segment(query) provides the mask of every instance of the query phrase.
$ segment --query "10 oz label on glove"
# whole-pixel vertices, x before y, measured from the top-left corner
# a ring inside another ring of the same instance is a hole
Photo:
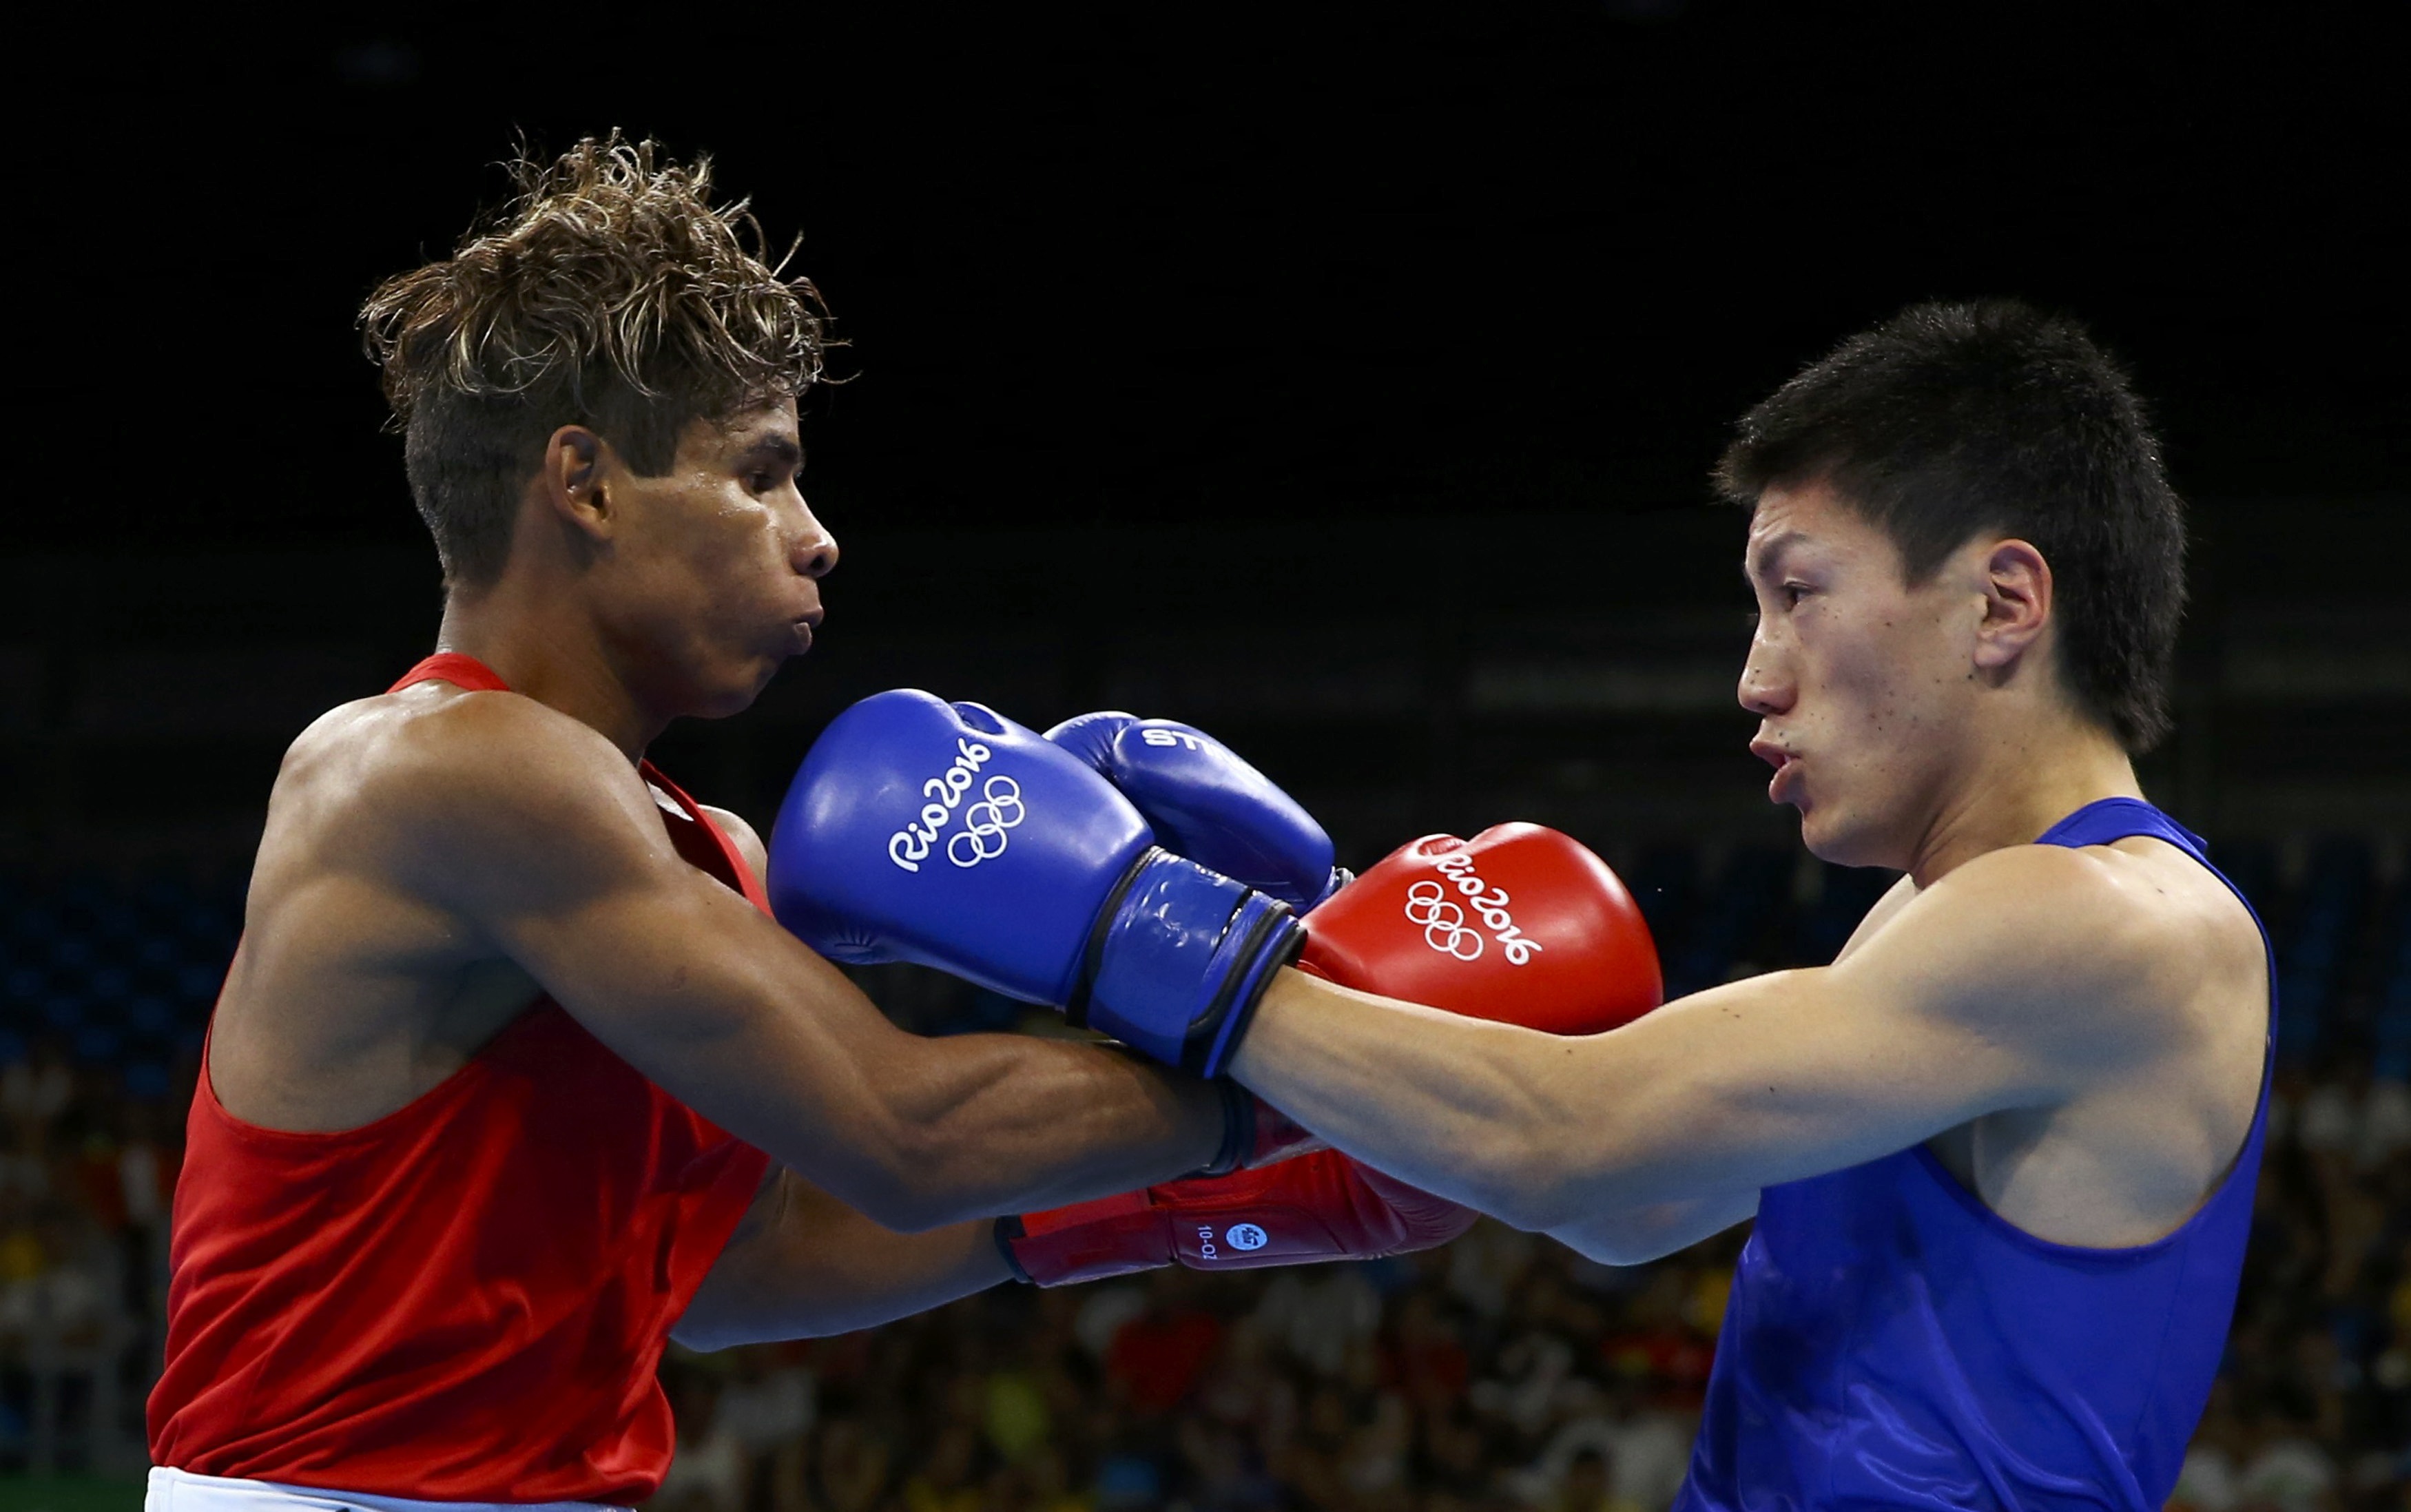
[[[892,835],[887,849],[891,861],[904,871],[917,873],[972,789],[978,773],[994,755],[986,745],[958,736],[957,756],[946,770],[924,783],[922,792],[931,799],[911,823]],[[962,811],[963,828],[947,837],[943,852],[956,866],[967,868],[1005,853],[1011,830],[1021,824],[1029,815],[1016,780],[1001,773],[989,776],[980,787],[982,798]]]
[[[1265,1229],[1254,1223],[1243,1222],[1232,1226],[1223,1232],[1222,1241],[1237,1251],[1251,1252],[1263,1248],[1269,1241],[1269,1235]],[[1220,1259],[1221,1256],[1211,1226],[1200,1225],[1197,1228],[1200,1258],[1206,1260]]]

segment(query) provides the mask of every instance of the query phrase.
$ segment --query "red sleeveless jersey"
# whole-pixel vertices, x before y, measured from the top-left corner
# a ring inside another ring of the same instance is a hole
[[[435,1089],[366,1127],[332,1133],[275,1132],[241,1122],[217,1104],[204,1066],[188,1120],[188,1151],[174,1202],[166,1369],[147,1405],[153,1462],[195,1473],[423,1500],[636,1502],[657,1490],[673,1455],[672,1414],[654,1375],[666,1337],[755,1196],[768,1160],[650,1083],[544,996]],[[761,886],[709,816],[646,763],[642,775],[665,799],[663,820],[680,855],[768,911]],[[465,655],[437,654],[395,685],[437,679],[477,691],[506,691],[495,674]]]

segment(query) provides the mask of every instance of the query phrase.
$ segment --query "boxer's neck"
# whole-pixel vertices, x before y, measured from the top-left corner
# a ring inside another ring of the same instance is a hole
[[[553,583],[546,573],[507,569],[492,585],[448,592],[438,637],[438,649],[470,655],[490,667],[515,690],[598,730],[635,763],[671,719],[639,696],[632,672],[613,653],[607,635],[575,584]]]
[[[1921,889],[1980,854],[2010,846],[2028,844],[2059,820],[2090,803],[2114,796],[2143,797],[2128,755],[2110,733],[2065,707],[2038,708],[2030,705],[2024,717],[1985,737],[1967,743],[1972,758],[1944,789],[1912,851],[1908,871]]]

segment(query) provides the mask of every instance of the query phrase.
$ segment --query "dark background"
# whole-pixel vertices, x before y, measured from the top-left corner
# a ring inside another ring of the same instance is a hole
[[[986,701],[1030,724],[1116,705],[1209,727],[1299,793],[1359,867],[1411,836],[1522,817],[1562,826],[1610,856],[1647,908],[1676,992],[1775,964],[1828,959],[1883,879],[1818,865],[1770,805],[1732,691],[1746,636],[1737,512],[1710,502],[1704,477],[1733,415],[1835,341],[1920,298],[2014,295],[2078,314],[2132,364],[2197,531],[2173,739],[2143,763],[2147,790],[2199,829],[2272,923],[2286,1001],[2277,1122],[2234,1345],[2200,1444],[2241,1468],[2312,1440],[2373,1507],[2411,1473],[2411,673],[2405,334],[2402,9],[1879,7],[1589,2],[1477,9],[827,7],[583,11],[442,7],[270,27],[215,15],[50,17],[10,54],[6,530],[0,536],[0,1072],[71,1079],[70,1101],[0,1124],[22,1200],[0,1182],[0,1246],[35,1266],[0,1288],[79,1284],[124,1303],[0,1341],[0,1468],[134,1463],[131,1409],[157,1365],[165,1210],[126,1170],[167,1171],[279,755],[309,719],[383,686],[431,647],[441,589],[352,319],[378,279],[449,251],[474,214],[500,199],[515,138],[551,149],[614,125],[705,152],[826,293],[850,381],[807,404],[808,494],[845,545],[822,640],[745,717],[672,730],[655,755],[697,795],[767,822],[794,762],[845,702],[899,684]],[[875,1345],[934,1403],[984,1330],[1030,1349],[1016,1292]],[[1011,1023],[1016,1007],[889,967],[873,995],[915,1028]],[[858,1382],[860,1416],[916,1457],[937,1431]],[[1078,1485],[1127,1454],[1103,1407],[1065,1461]],[[1658,1291],[1722,1272],[1713,1248],[1635,1276]],[[1680,1405],[1697,1382],[1616,1375],[1602,1380]],[[1258,1298],[1246,1277],[1215,1295],[1234,1317]],[[1501,1338],[1470,1322],[1475,1370]],[[1564,1333],[1588,1359],[1597,1317]]]
[[[1105,701],[1207,722],[1322,804],[1357,860],[1417,831],[1527,811],[1611,839],[1633,828],[1774,832],[1728,691],[1742,643],[1734,515],[1709,505],[1703,475],[1733,414],[1836,339],[1919,298],[2013,294],[2078,313],[2133,365],[2199,518],[2184,734],[2151,774],[2202,823],[2281,829],[2400,814],[2390,735],[2411,673],[2392,633],[2404,472],[2405,295],[2381,217],[2403,196],[2397,36],[2372,24],[2268,12],[2043,22],[2025,13],[1591,3],[1434,11],[971,12],[867,7],[603,19],[440,11],[253,32],[89,34],[31,61],[53,93],[22,98],[6,635],[0,637],[1,847],[41,867],[170,851],[243,860],[277,751],[317,708],[378,687],[429,644],[438,589],[352,316],[378,278],[449,249],[474,212],[497,201],[515,137],[552,148],[613,124],[706,152],[826,293],[853,381],[810,404],[808,491],[846,546],[821,648],[735,725],[674,732],[660,754],[697,788],[761,818],[817,722],[851,696],[901,681],[988,700],[1034,723]]]

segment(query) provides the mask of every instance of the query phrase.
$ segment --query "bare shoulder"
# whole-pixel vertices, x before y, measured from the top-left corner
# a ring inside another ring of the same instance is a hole
[[[2258,969],[2258,936],[2247,913],[2214,875],[2165,842],[2145,839],[2103,847],[2013,846],[1981,855],[1915,894],[1868,944],[1864,958],[1918,977],[1936,1010],[2026,1034],[2051,1027],[2086,1054],[2122,1044],[2141,1050],[2185,1031],[2206,981],[2229,979],[2239,964]]]
[[[517,694],[423,685],[340,706],[314,723],[288,749],[270,800],[270,839],[336,838],[352,856],[403,870],[466,871],[515,850],[548,849],[599,831],[645,833],[650,807],[632,765],[598,732],[544,705]]]
[[[1998,926],[2024,932],[2045,951],[2074,950],[2095,958],[2109,971],[2143,971],[2156,978],[2188,977],[2224,968],[2226,953],[2240,947],[2258,961],[2259,934],[2237,896],[2210,870],[2165,841],[2139,836],[2104,846],[2077,848],[2045,845],[2014,846],[1990,853],[1961,868],[1928,892],[1951,894],[1960,914],[1996,921]]]

